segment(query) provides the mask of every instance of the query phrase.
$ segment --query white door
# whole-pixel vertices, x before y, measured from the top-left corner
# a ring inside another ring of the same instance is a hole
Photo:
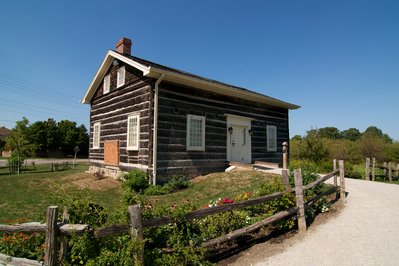
[[[231,161],[243,163],[250,163],[250,157],[248,156],[249,140],[248,132],[248,128],[244,126],[234,126],[233,124],[232,128],[232,132],[230,135],[230,157]]]

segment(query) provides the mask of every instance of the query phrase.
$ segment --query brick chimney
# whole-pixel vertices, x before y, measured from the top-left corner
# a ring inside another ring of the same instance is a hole
[[[131,55],[131,49],[132,41],[130,39],[123,37],[116,43],[116,51],[123,54],[130,55]]]

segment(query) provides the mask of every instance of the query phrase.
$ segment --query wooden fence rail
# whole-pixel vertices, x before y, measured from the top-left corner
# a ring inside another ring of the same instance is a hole
[[[339,169],[321,177],[315,181],[304,186],[302,180],[302,174],[300,169],[294,170],[295,182],[295,189],[289,186],[289,180],[287,171],[283,170],[283,180],[285,187],[285,192],[278,192],[245,201],[207,208],[194,211],[186,214],[186,219],[189,220],[197,219],[223,212],[246,208],[246,207],[265,203],[276,199],[288,193],[295,192],[296,198],[296,206],[275,214],[272,216],[250,225],[239,229],[220,237],[203,242],[202,246],[207,248],[255,231],[265,226],[293,215],[297,213],[298,226],[300,233],[305,232],[307,227],[305,217],[305,209],[322,197],[336,192],[340,191],[340,200],[345,201],[345,190],[344,165],[343,161],[339,161]],[[57,223],[56,219],[58,211],[57,206],[50,206],[47,211],[46,224],[34,223],[30,223],[18,225],[6,225],[0,224],[0,233],[16,233],[20,232],[29,233],[46,233],[45,258],[44,265],[51,266],[59,264],[60,257],[65,256],[65,246],[63,236],[68,235],[80,234],[92,230],[89,225],[75,224],[65,224],[66,219],[64,217],[62,223]],[[171,217],[162,217],[144,220],[142,218],[140,205],[129,206],[128,211],[130,224],[114,225],[93,230],[95,237],[102,237],[124,233],[129,233],[131,237],[143,241],[143,228],[166,225],[174,221]],[[304,203],[303,191],[314,187],[334,177],[334,186]],[[144,250],[141,250],[141,255],[139,258],[143,264],[143,258]],[[336,180],[338,172],[340,179],[340,183],[338,187]],[[4,261],[4,255],[0,257],[0,263]],[[62,247],[60,252],[59,242],[61,242]],[[16,264],[18,259],[13,259]],[[27,263],[25,259],[20,259]],[[22,265],[30,265],[28,264],[19,264]],[[59,237],[61,241],[57,241]]]
[[[371,180],[374,181],[376,176],[375,171],[376,168],[380,169],[384,171],[384,174],[381,176],[384,177],[389,181],[392,182],[393,180],[394,174],[396,171],[396,178],[399,179],[399,163],[396,164],[396,168],[394,167],[394,163],[392,162],[383,162],[382,165],[376,165],[376,158],[372,158],[372,163],[370,166],[370,158],[366,158],[365,178],[366,180],[370,180],[370,173],[371,175]]]

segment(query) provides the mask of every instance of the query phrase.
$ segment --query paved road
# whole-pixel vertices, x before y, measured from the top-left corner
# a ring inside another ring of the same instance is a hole
[[[59,162],[57,163],[64,162],[72,162],[75,160],[71,159],[28,159],[27,161],[28,165],[32,162],[34,161],[36,165],[41,164],[48,164],[52,162]],[[80,163],[89,162],[89,160],[87,159],[76,159],[75,162]],[[0,160],[0,166],[6,166],[7,164],[7,160]]]
[[[282,265],[393,265],[399,265],[399,185],[394,185],[360,180],[346,179],[346,189],[349,193],[344,208],[337,216],[330,219],[325,223],[310,228],[302,240],[298,238],[283,251],[273,256],[267,257],[267,250],[258,249],[256,250],[265,256],[253,256],[262,258],[251,265],[271,265],[275,266]],[[240,264],[239,260],[235,263]]]

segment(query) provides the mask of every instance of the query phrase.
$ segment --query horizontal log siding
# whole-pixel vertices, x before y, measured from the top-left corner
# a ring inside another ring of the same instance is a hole
[[[159,95],[158,152],[158,176],[185,175],[190,177],[211,172],[224,170],[227,165],[226,159],[227,125],[227,119],[225,113],[249,117],[254,119],[251,126],[253,131],[252,142],[252,160],[262,160],[282,164],[282,142],[288,141],[288,110],[227,96],[163,82],[160,86]],[[186,151],[186,132],[187,114],[206,116],[206,122],[205,151]],[[266,125],[277,125],[277,136],[278,152],[268,152],[266,144]]]
[[[153,116],[152,112],[153,94],[152,88],[154,80],[142,76],[141,72],[125,64],[126,74],[125,85],[116,89],[117,68],[124,64],[119,61],[119,66],[111,66],[107,74],[111,73],[110,88],[110,92],[104,95],[103,92],[103,83],[100,84],[91,103],[90,122],[90,159],[104,161],[104,142],[110,140],[119,140],[119,158],[121,163],[138,164],[150,166],[152,162],[152,132]],[[127,116],[135,112],[140,112],[140,142],[138,151],[129,151],[126,149],[127,143]],[[93,124],[101,121],[100,145],[100,149],[92,149],[93,129]],[[126,170],[124,166],[120,170]]]

